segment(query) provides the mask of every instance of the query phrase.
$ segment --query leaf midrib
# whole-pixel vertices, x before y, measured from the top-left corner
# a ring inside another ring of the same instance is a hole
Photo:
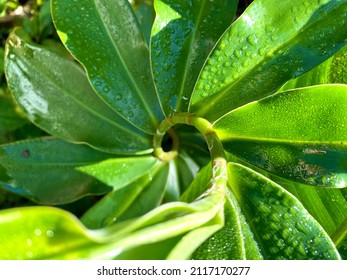
[[[146,140],[144,136],[133,131],[129,129],[125,129],[125,127],[120,125],[117,123],[113,122],[113,121],[97,112],[77,98],[69,93],[66,89],[63,88],[52,79],[45,71],[41,70],[41,67],[37,67],[38,71],[40,75],[45,77],[45,80],[50,82],[54,87],[56,87],[60,88],[62,92],[64,92],[66,96],[77,104],[85,110],[93,115],[117,128],[117,129],[125,131],[135,136],[139,139],[141,139],[144,144],[147,144]],[[21,56],[23,63],[25,60],[26,64],[26,65],[30,65],[29,61],[25,59],[25,56]]]
[[[118,58],[122,64],[123,68],[127,74],[126,76],[129,78],[135,90],[136,94],[139,98],[139,99],[146,109],[148,113],[150,118],[152,119],[152,123],[155,124],[157,123],[156,116],[155,118],[154,113],[148,105],[148,104],[144,98],[144,96],[141,91],[134,78],[133,75],[129,69],[129,68],[125,62],[118,47],[115,43],[109,30],[105,23],[102,19],[102,16],[99,11],[97,1],[93,0],[95,7],[95,9],[100,19],[101,23],[102,23],[110,41],[116,53]]]
[[[245,71],[242,76],[238,78],[228,86],[225,87],[219,91],[216,92],[208,99],[213,101],[215,103],[219,102],[221,98],[222,100],[231,90],[231,89],[236,87],[246,79],[243,78],[248,76],[248,74],[256,70],[259,66],[263,65],[266,60],[272,56],[268,55],[261,56],[257,63],[252,62],[251,65],[255,65],[249,68],[249,70]],[[296,31],[294,36],[293,36],[283,44],[278,44],[278,46],[268,51],[268,53],[275,53],[279,51],[277,50],[284,49],[288,49],[288,46],[294,45],[290,43],[294,41],[301,33],[306,33],[301,29]],[[198,109],[199,115],[205,115],[211,107],[203,105],[199,111]],[[307,25],[308,24],[304,24],[305,30],[309,30],[311,26],[315,25],[320,22],[318,18],[316,20]],[[201,99],[195,106],[202,102],[206,103],[206,99]],[[341,6],[335,7],[335,8],[329,11],[331,12],[339,8]],[[248,102],[255,101],[252,100]],[[238,108],[233,108],[236,109]]]
[[[187,78],[188,68],[188,67],[190,63],[193,50],[192,45],[193,47],[198,31],[198,25],[199,27],[201,22],[202,16],[202,12],[204,9],[207,0],[202,0],[203,3],[200,4],[200,8],[196,19],[196,23],[194,26],[194,30],[192,35],[190,38],[189,42],[189,46],[190,46],[186,61],[185,62],[183,74],[183,79],[181,83],[181,85],[178,96],[179,97],[177,103],[176,109],[180,108],[182,99],[183,94],[184,96],[184,91]]]

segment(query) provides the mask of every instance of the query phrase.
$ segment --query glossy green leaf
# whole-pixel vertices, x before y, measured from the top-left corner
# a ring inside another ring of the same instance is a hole
[[[330,187],[345,187],[347,180],[347,147],[340,145],[334,145],[314,143],[288,143],[260,141],[250,141],[237,140],[228,142],[227,149],[239,158],[277,176],[296,182],[308,185]]]
[[[347,84],[347,45],[338,52],[333,56],[321,64],[314,68],[310,71],[286,83],[279,91],[284,91],[289,89],[308,86],[322,84],[338,83],[342,83]]]
[[[294,166],[297,173],[293,172],[288,178],[281,177],[277,171],[275,176],[270,169],[280,171],[273,162],[278,164],[282,162],[273,160],[279,158],[285,159],[291,155],[286,153],[287,149],[281,149],[283,144],[278,144],[262,143],[244,143],[235,141],[232,147],[238,147],[241,151],[240,155],[246,155],[248,158],[247,162],[236,157],[229,155],[229,161],[238,162],[249,167],[262,174],[283,187],[297,198],[303,204],[305,208],[320,224],[331,238],[337,247],[347,233],[347,188],[340,189],[322,188],[313,188],[303,184],[297,183],[298,179],[305,178],[309,172],[304,172],[304,169],[300,169],[299,166]],[[332,157],[324,159],[329,164],[322,164],[323,160],[317,161],[316,164],[320,163],[319,169],[324,170],[321,166],[328,166],[332,163],[334,167],[334,162]],[[282,173],[288,169],[288,175],[293,170],[293,166],[285,165],[283,161]],[[328,177],[324,180],[325,186],[330,185],[334,181]],[[258,147],[262,147],[262,154],[259,153]],[[294,177],[298,173],[302,175],[299,177]],[[264,167],[264,161],[269,162]],[[233,154],[239,154],[234,151]],[[245,149],[250,153],[248,155]],[[254,157],[250,157],[253,153]]]
[[[166,258],[166,259],[171,260],[175,260],[186,259],[190,258],[196,249],[208,238],[223,227],[224,221],[223,213],[221,211],[211,222],[203,226],[191,231],[181,238],[181,239],[170,252]]]
[[[115,260],[161,260],[166,259],[171,250],[182,237],[181,235],[161,241],[153,243],[143,245],[139,245],[139,246],[123,252],[116,257]]]
[[[24,125],[27,121],[27,120],[22,117],[16,110],[16,108],[13,102],[9,97],[5,96],[0,96],[0,132],[12,131]]]
[[[158,165],[147,169],[146,175],[143,175],[137,179],[127,183],[127,185],[120,189],[116,189],[105,196],[82,216],[81,221],[89,228],[101,228],[123,220],[130,219],[145,214],[159,205],[162,199],[166,185],[166,181],[168,176],[168,166]]]
[[[65,204],[76,200],[84,196],[92,194],[104,194],[112,189],[91,177],[75,170],[76,167],[85,165],[107,159],[112,155],[99,152],[84,145],[79,145],[71,144],[57,139],[47,138],[36,140],[29,140],[0,146],[0,186],[26,197],[36,202],[44,204]]]
[[[145,174],[150,173],[151,168],[160,163],[158,159],[152,156],[139,156],[137,157],[125,157],[109,159],[101,162],[78,168],[81,171],[96,178],[100,181],[112,187],[116,190],[121,188],[134,181],[139,178]]]
[[[155,12],[152,1],[142,1],[144,2],[134,8],[136,15],[142,30],[142,32],[146,41],[148,46],[150,44],[150,40],[152,27],[155,19]]]
[[[256,102],[251,103],[229,113],[214,124],[218,134],[224,144],[225,149],[242,159],[278,176],[306,184],[331,187],[345,187],[347,181],[346,152],[345,142],[347,138],[347,132],[345,128],[347,121],[344,117],[347,106],[346,100],[347,92],[347,85],[332,85],[328,86],[322,85],[279,93]]]
[[[59,258],[57,259],[73,258],[77,259],[88,258],[98,254],[95,249],[101,246],[79,222],[76,218],[67,212],[59,209],[47,207],[32,207],[30,208],[17,208],[0,211],[0,244],[0,259],[20,260],[27,259],[44,259]]]
[[[149,150],[151,146],[150,142],[151,136],[145,134],[120,117],[113,111],[98,97],[90,86],[85,74],[77,64],[70,59],[30,43],[25,39],[21,30],[17,29],[9,36],[6,46],[6,75],[9,87],[14,98],[32,122],[51,134],[67,141],[82,143],[87,143],[98,149],[108,152],[124,154],[134,153],[145,150]]]
[[[225,30],[230,25],[235,14],[237,4],[238,0],[221,0],[213,1],[203,0],[183,1],[155,0],[154,5],[156,12],[156,18],[152,29],[151,46],[151,54],[153,73],[156,85],[163,108],[167,115],[177,111],[182,112],[187,111],[189,100],[199,73],[207,57],[214,45]]]
[[[111,259],[128,250],[147,244],[156,243],[176,237],[207,224],[220,214],[223,199],[221,193],[213,192],[204,198],[189,204],[179,202],[166,204],[153,210],[140,218],[116,224],[114,226],[99,230],[88,230],[82,226],[78,220],[67,212],[53,208],[43,207],[19,208],[0,211],[0,228],[5,230],[0,230],[0,259],[77,259],[86,258]]]
[[[212,121],[217,119],[231,110],[269,95],[274,92],[289,80],[311,69],[331,56],[346,44],[347,31],[345,27],[346,23],[347,1],[325,0],[306,1],[296,0],[289,0],[281,1],[275,5],[272,0],[258,0],[253,2],[243,14],[231,26],[224,34],[209,57],[200,75],[191,100],[189,111],[195,113]]]
[[[347,200],[346,189],[338,189],[310,188],[279,178],[273,178],[300,200],[310,214],[316,219],[329,235],[336,246],[339,246],[347,236]]]
[[[193,158],[183,151],[181,151],[175,160],[179,184],[180,193],[183,193],[192,182],[194,179],[200,168],[200,166],[195,162]]]
[[[247,224],[238,204],[233,195],[227,190],[225,205],[224,203],[224,223],[223,227],[209,238],[192,254],[191,258],[204,260],[231,259],[261,259],[262,257],[259,252],[257,245],[254,240],[248,224]],[[200,171],[185,193],[182,195],[181,200],[189,202],[202,195],[208,187],[211,179],[212,171],[211,164],[208,164]]]
[[[333,243],[327,234],[315,219],[314,220],[301,203],[292,195],[280,186],[262,175],[248,168],[238,164],[230,163],[228,165],[229,179],[228,177],[230,187],[240,205],[242,210],[251,229],[254,234],[254,239],[259,246],[261,255],[266,259],[339,259],[340,257]]]
[[[52,12],[54,23],[63,42],[69,50],[85,67],[92,85],[104,100],[123,117],[138,127],[147,132],[153,133],[158,123],[163,117],[161,109],[156,93],[150,71],[149,54],[148,49],[135,15],[127,0],[87,0],[83,1],[55,0],[52,2]]]
[[[271,142],[293,142],[329,144],[337,144],[344,145],[344,142],[347,138],[347,131],[345,127],[347,123],[347,117],[345,113],[347,109],[347,85],[321,85],[282,92],[252,103],[246,105],[231,112],[216,122],[214,126],[221,140],[226,141],[233,139],[256,140],[263,140]]]
[[[225,223],[222,229],[216,233],[211,237],[204,242],[194,253],[192,259],[207,260],[239,259],[238,260],[246,259],[243,240],[243,234],[241,230],[241,225],[239,217],[239,211],[235,210],[235,205],[232,205],[230,200],[228,198],[224,206],[224,215]]]

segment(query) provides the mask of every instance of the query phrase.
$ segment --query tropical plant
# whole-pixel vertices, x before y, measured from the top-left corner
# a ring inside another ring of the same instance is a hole
[[[2,188],[28,198],[41,206],[11,208],[0,211],[0,259],[244,259],[339,259],[346,254],[347,212],[346,192],[347,172],[347,87],[346,82],[347,0],[284,1],[256,0],[239,17],[235,16],[238,0],[154,0],[154,12],[149,2],[139,1],[134,9],[126,0],[51,0],[51,10],[56,29],[69,54],[59,48],[48,48],[32,42],[27,34],[19,27],[11,33],[6,43],[5,70],[8,85],[14,99],[30,121],[51,136],[0,145],[0,183]],[[64,204],[79,200],[90,194],[97,200],[79,217],[64,209]]]

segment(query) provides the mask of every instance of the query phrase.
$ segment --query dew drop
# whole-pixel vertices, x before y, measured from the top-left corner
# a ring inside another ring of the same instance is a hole
[[[238,49],[234,51],[234,53],[235,57],[239,58],[243,55],[242,54],[241,50]]]
[[[301,232],[306,235],[310,233],[309,232],[308,230],[302,222],[301,221],[296,223],[296,228]]]
[[[51,230],[47,230],[46,233],[47,236],[51,238],[54,237],[54,232]]]
[[[103,89],[104,94],[105,93],[108,93],[110,90],[111,89],[107,86],[106,85]]]
[[[251,35],[247,37],[247,42],[251,45],[253,46],[256,45],[257,42],[257,38],[255,36]]]

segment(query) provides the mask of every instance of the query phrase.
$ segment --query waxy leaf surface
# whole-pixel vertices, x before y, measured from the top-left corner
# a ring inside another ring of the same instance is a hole
[[[323,84],[340,83],[347,84],[347,45],[338,52],[333,56],[319,65],[308,72],[286,83],[279,91],[283,91],[294,88]]]
[[[94,92],[81,68],[72,60],[28,42],[24,39],[21,30],[17,29],[9,37],[6,46],[6,75],[9,87],[14,98],[32,122],[51,134],[67,141],[79,143],[86,143],[98,149],[108,152],[124,154],[134,153],[145,150],[149,150],[151,137],[124,120],[106,105]]]
[[[89,228],[101,228],[123,220],[133,218],[146,213],[159,205],[163,197],[167,179],[168,177],[168,166],[158,165],[147,169],[145,174],[137,178],[138,179],[131,177],[128,183],[120,189],[116,189],[106,195],[83,215],[81,219],[84,224]]]
[[[248,162],[276,175],[305,184],[332,187],[345,187],[347,180],[346,159],[347,119],[345,113],[347,109],[347,85],[321,85],[306,88],[302,88],[279,93],[256,102],[250,103],[231,112],[216,122],[214,126],[227,151]]]
[[[229,163],[228,166],[229,177],[228,177],[230,189],[236,198],[254,235],[254,239],[259,246],[261,255],[266,259],[341,259],[333,243],[327,234],[319,224],[307,211],[301,203],[292,195],[280,186],[262,175],[248,168],[238,164],[233,163]]]
[[[134,181],[143,175],[150,172],[151,168],[158,164],[159,164],[159,160],[152,156],[140,156],[138,157],[125,157],[109,159],[105,161],[86,166],[80,167],[79,170],[84,172],[94,177],[115,189],[118,189],[125,186],[131,182]]]
[[[93,178],[74,169],[77,167],[89,164],[109,158],[112,155],[99,152],[87,146],[71,144],[57,139],[47,138],[37,140],[29,140],[0,146],[0,186],[42,204],[65,204],[76,200],[84,196],[94,194],[104,194],[112,189]]]
[[[202,66],[211,50],[219,38],[231,23],[236,11],[237,0],[217,0],[213,1],[205,0],[195,0],[189,1],[181,0],[177,1],[163,0],[155,0],[154,5],[156,12],[156,18],[153,26],[151,38],[151,56],[154,78],[161,102],[166,115],[169,115],[176,111],[183,112],[187,111],[190,97],[197,78]]]
[[[305,1],[297,0],[280,1],[275,6],[272,0],[259,0],[253,2],[243,14],[231,26],[223,35],[209,57],[200,75],[191,100],[189,111],[213,121],[219,118],[233,109],[271,94],[277,90],[287,81],[311,69],[328,58],[345,45],[347,36],[346,21],[347,1],[325,0]]]
[[[56,0],[52,2],[52,13],[54,22],[62,41],[75,58],[83,64],[87,71],[88,76],[94,88],[106,102],[124,118],[145,131],[151,133],[155,132],[156,125],[163,117],[162,111],[156,93],[150,71],[149,52],[135,14],[127,0],[87,0],[83,1]]]

